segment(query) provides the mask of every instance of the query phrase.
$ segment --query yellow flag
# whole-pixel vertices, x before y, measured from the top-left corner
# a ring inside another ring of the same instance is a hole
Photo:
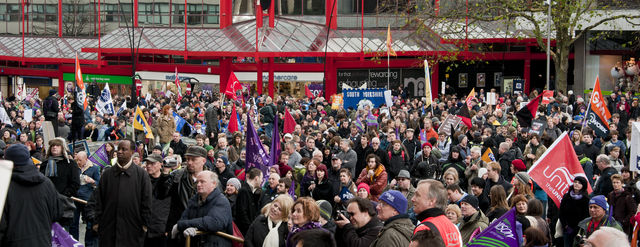
[[[141,109],[137,105],[136,110],[134,117],[134,120],[133,127],[138,130],[143,130],[146,138],[153,139],[154,137],[152,133],[151,129],[144,116]]]
[[[43,163],[39,160],[33,157],[32,158],[33,164],[36,165]]]
[[[390,25],[388,25],[387,36],[386,44],[387,48],[387,55],[397,56],[396,52],[392,49],[392,38],[390,30]]]
[[[469,108],[472,107],[471,103],[473,98],[475,98],[475,89],[474,87],[467,97],[465,101],[467,105]]]
[[[491,148],[487,148],[487,149],[484,153],[481,158],[483,161],[487,163],[495,161],[495,157],[491,150]]]
[[[431,84],[431,80],[430,71],[427,60],[424,60],[425,80],[425,94],[426,100],[425,107],[429,107],[432,103]]]

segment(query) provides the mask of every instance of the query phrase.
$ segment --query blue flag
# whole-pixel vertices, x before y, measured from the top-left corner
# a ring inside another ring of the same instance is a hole
[[[186,123],[187,123],[185,119],[184,119],[179,115],[177,113],[173,112],[173,115],[174,121],[176,125],[176,131],[181,131],[181,130]]]
[[[113,115],[114,113],[114,107],[112,98],[108,83],[107,83],[101,93],[96,104],[96,108],[100,113]]]
[[[247,125],[246,138],[246,164],[247,170],[250,168],[255,167],[259,169],[263,172],[263,176],[268,176],[269,162],[269,156],[267,155],[250,118],[248,117]]]
[[[519,247],[519,236],[517,231],[516,218],[516,212],[514,207],[502,216],[494,221],[485,229],[477,235],[472,237],[466,247],[485,247],[489,246],[502,247]]]
[[[279,160],[279,156],[281,152],[280,138],[279,134],[278,117],[276,116],[273,130],[272,135],[272,140],[270,148],[270,163],[269,161],[270,166],[277,165]]]

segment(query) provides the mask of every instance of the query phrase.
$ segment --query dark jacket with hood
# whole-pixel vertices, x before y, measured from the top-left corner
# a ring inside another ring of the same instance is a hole
[[[585,218],[589,217],[588,211],[589,203],[589,198],[587,194],[587,180],[582,177],[576,177],[575,181],[578,180],[584,185],[581,190],[579,195],[574,194],[572,195],[573,188],[571,186],[569,191],[563,196],[560,207],[559,219],[561,223],[565,233],[571,234],[575,234],[578,229],[578,223]]]
[[[373,216],[369,222],[363,226],[356,229],[354,225],[349,223],[344,226],[339,232],[341,232],[341,238],[337,243],[343,243],[347,246],[356,247],[369,247],[374,240],[375,240],[382,228],[382,224],[377,217]]]
[[[14,167],[0,223],[0,246],[23,246],[27,247],[36,246],[51,246],[51,227],[52,223],[62,217],[63,211],[63,207],[61,203],[58,199],[58,194],[52,182],[42,174],[32,165],[22,165]]]
[[[373,247],[393,247],[391,246],[400,247],[409,246],[411,237],[412,237],[415,226],[411,221],[406,214],[401,214],[390,218],[385,221],[383,227],[378,235],[377,239],[370,245]]]
[[[200,196],[196,195],[190,199],[188,205],[177,225],[179,233],[190,227],[194,227],[201,231],[210,232],[216,232],[220,231],[232,235],[233,231],[231,208],[227,199],[218,188],[215,188],[207,197],[204,201],[200,201]],[[192,239],[192,243],[196,246],[204,246],[208,247],[219,246],[232,246],[231,240],[214,234],[206,234],[208,235],[197,236]]]
[[[507,180],[508,182],[515,175],[511,173],[511,168],[510,170],[511,162],[516,159],[517,159],[517,154],[515,150],[513,149],[509,149],[504,153],[500,156],[499,160],[498,160],[501,167],[501,176]]]

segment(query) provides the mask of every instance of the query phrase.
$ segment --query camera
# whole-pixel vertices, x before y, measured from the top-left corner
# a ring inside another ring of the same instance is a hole
[[[335,217],[335,220],[342,220],[341,214],[345,216],[346,219],[350,219],[350,214],[346,211],[348,210],[337,210],[337,213]]]
[[[169,168],[173,168],[178,166],[178,160],[173,158],[168,158],[163,161],[163,167]]]

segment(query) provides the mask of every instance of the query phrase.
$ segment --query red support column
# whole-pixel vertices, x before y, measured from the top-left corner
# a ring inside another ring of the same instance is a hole
[[[269,59],[269,67],[268,86],[268,90],[269,96],[274,97],[274,74],[274,59],[275,58],[271,57]],[[272,2],[273,4],[273,1]]]
[[[263,81],[262,77],[263,71],[263,64],[261,58],[257,58],[257,81],[256,79],[257,85],[257,89],[258,95],[261,95],[263,92]]]
[[[337,27],[337,0],[326,0],[326,8],[325,12],[326,22],[326,26],[330,28],[335,30]]]
[[[58,0],[58,37],[62,37],[62,0]]]
[[[436,98],[438,98],[439,92],[439,63],[435,63],[431,68],[430,66],[430,70],[432,74],[431,77],[431,92],[432,100]]]
[[[232,0],[220,0],[220,29],[222,29],[232,25],[232,9],[233,3],[232,5]]]
[[[334,58],[328,57],[326,62],[327,68],[324,76],[325,80],[325,100],[329,100],[331,96],[338,93],[337,90],[337,69]]]
[[[60,70],[58,73],[58,92],[60,96],[64,96],[65,85],[63,77],[63,72]]]
[[[269,20],[269,26],[270,28],[274,28],[275,24],[275,8],[274,6],[275,0],[272,0],[270,3],[269,12],[268,10]],[[261,1],[259,0],[258,0],[256,1]]]
[[[134,7],[133,5],[134,11],[133,9],[134,13],[134,18],[133,23],[134,27],[138,27],[138,13],[139,5],[138,0],[134,0]]]
[[[231,69],[231,58],[224,57],[220,59],[220,86],[219,90],[221,94],[223,94],[226,88]]]

